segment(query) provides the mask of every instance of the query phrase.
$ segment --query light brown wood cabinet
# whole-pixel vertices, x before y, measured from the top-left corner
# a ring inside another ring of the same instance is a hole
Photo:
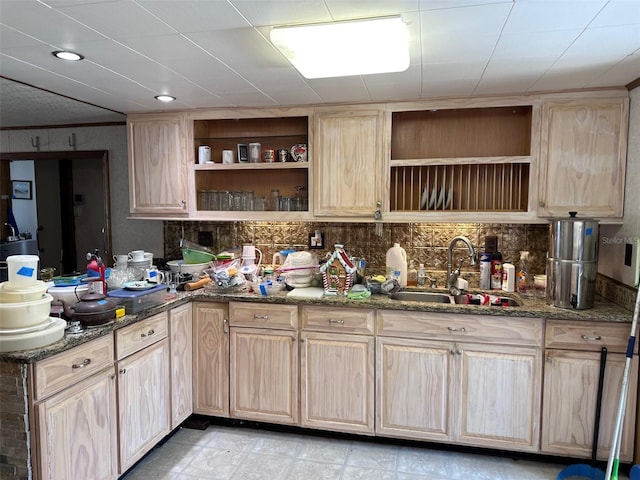
[[[187,126],[184,114],[177,113],[173,114],[143,115],[130,115],[127,119],[129,186],[130,213],[135,216],[187,217],[189,212],[189,199],[186,141],[187,137]]]
[[[113,338],[109,336],[98,339],[37,363],[35,367],[35,376],[42,379],[41,387],[45,387],[47,378],[53,381],[54,388],[40,388],[39,399],[34,406],[36,433],[34,438],[37,463],[35,470],[38,479],[90,478],[98,480],[112,480],[118,477],[117,464],[118,451],[117,440],[116,382],[113,361]],[[56,373],[65,379],[61,382],[56,382]]]
[[[193,306],[193,351],[193,376],[194,413],[206,415],[229,417],[229,340],[228,305],[204,302],[195,302]]]
[[[576,457],[590,457],[593,443],[601,349],[606,346],[607,352],[597,455],[600,460],[607,460],[614,430],[622,377],[626,358],[625,353],[629,324],[618,324],[591,322],[575,322],[548,320],[546,330],[542,424],[541,449],[543,453]],[[619,459],[629,462],[633,460],[634,430],[636,415],[636,396],[632,393],[628,397]],[[629,393],[637,391],[638,367],[637,349],[632,361],[629,379]]]
[[[600,98],[584,98],[562,101],[543,101],[540,167],[538,187],[538,215],[546,217],[566,217],[569,211],[577,211],[581,217],[614,218],[621,219],[623,215],[628,117],[628,99],[627,94]]]
[[[377,408],[376,433],[385,436],[425,439],[524,451],[538,451],[540,403],[542,322],[538,319],[520,319],[381,310],[378,314],[377,365]]]
[[[300,389],[301,413],[301,425],[306,427],[374,435],[374,358],[375,348],[373,335],[375,316],[375,311],[367,309],[302,306],[301,310],[302,324],[300,359],[301,384]]]
[[[168,313],[164,312],[116,331],[116,350],[118,354],[117,368],[118,374],[118,409],[120,474],[124,473],[170,431],[171,404],[168,327]]]
[[[171,379],[171,421],[170,428],[173,429],[189,417],[193,411],[193,337],[192,304],[190,303],[169,310],[170,357]]]
[[[229,302],[230,337],[230,417],[285,424],[299,424],[299,353],[297,313],[297,306],[272,304]],[[245,327],[239,325],[254,325],[254,327]]]
[[[383,187],[385,179],[383,144],[385,124],[382,107],[369,106],[365,108],[351,107],[326,109],[320,108],[316,109],[314,133],[313,196],[314,201],[313,212],[316,217],[363,217],[373,220],[375,211],[379,209],[378,202],[383,202]]]

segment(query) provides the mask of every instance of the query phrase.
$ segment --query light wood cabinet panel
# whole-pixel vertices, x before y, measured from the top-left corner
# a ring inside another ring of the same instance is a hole
[[[230,326],[243,326],[259,328],[280,329],[298,329],[298,309],[297,305],[268,304],[253,302],[229,302],[229,318]]]
[[[547,320],[545,328],[545,348],[593,351],[606,347],[609,353],[625,353],[627,348],[629,331],[629,324],[623,323],[608,323],[585,321]],[[638,353],[638,344],[636,343],[634,352]]]
[[[543,398],[541,449],[543,453],[576,457],[590,458],[593,441],[594,424],[598,385],[600,358],[600,352],[561,350],[552,349],[546,352]],[[605,368],[605,374],[597,455],[600,460],[607,460],[614,428],[626,355],[617,353],[608,353]],[[637,392],[638,366],[638,356],[634,354],[629,377],[629,392],[624,420],[620,456],[621,461],[628,462],[633,460],[634,430]]]
[[[54,480],[78,478],[101,480],[111,480],[117,477],[116,390],[113,366],[57,394],[35,405],[34,409],[37,426],[37,435],[35,439],[39,447],[39,479],[44,480]]]
[[[315,120],[313,180],[314,215],[319,216],[360,217],[373,218],[374,212],[379,209],[376,202],[382,202],[384,174],[383,159],[384,117],[382,108],[359,109],[355,108],[325,110],[317,108]]]
[[[230,413],[232,417],[287,424],[297,424],[299,420],[298,402],[299,362],[297,333],[293,331],[245,328],[232,327],[230,341]]]
[[[193,314],[194,326],[193,344],[194,352],[194,412],[199,414],[229,417],[229,341],[228,308],[226,304],[204,303],[196,302],[194,306]]]
[[[169,319],[171,362],[171,429],[175,428],[191,414],[193,410],[193,335],[192,304],[190,303],[172,309],[169,313]]]
[[[128,149],[129,157],[129,189],[130,211],[132,215],[140,215],[187,216],[189,195],[188,190],[188,174],[186,145],[187,133],[185,114],[169,114],[167,115],[152,115],[128,116],[127,121]]]
[[[116,331],[115,333],[116,347],[116,358],[119,360],[140,350],[168,336],[168,312],[162,312],[146,319],[140,321]]]
[[[166,338],[118,362],[118,385],[120,474],[122,474],[136,462],[170,431],[169,342]]]
[[[449,441],[452,437],[449,413],[453,372],[451,345],[445,342],[431,342],[427,340],[377,337],[376,377],[376,434],[384,436],[441,441]]]
[[[615,217],[622,218],[624,195],[628,114],[628,98],[613,98],[563,101],[551,101],[543,103],[540,166],[538,215],[542,216],[565,217],[569,211],[577,211],[581,217]]]
[[[482,345],[473,343],[465,344],[460,343],[455,345],[455,355],[459,364],[459,370],[452,407],[459,423],[455,428],[457,442],[466,444],[486,447],[535,452],[538,448],[541,406],[540,401],[542,377],[541,352],[540,348],[513,347]]]
[[[375,310],[362,308],[337,308],[333,307],[329,308],[321,306],[305,306],[301,306],[301,321],[303,330],[342,333],[352,333],[369,335],[373,335],[375,327]]]
[[[374,434],[374,336],[304,332],[301,337],[301,425],[307,427],[367,434]]]
[[[114,345],[113,336],[107,335],[73,348],[67,351],[37,362],[34,369],[35,377],[35,399],[42,399],[52,394],[60,391],[112,365],[114,360]]]

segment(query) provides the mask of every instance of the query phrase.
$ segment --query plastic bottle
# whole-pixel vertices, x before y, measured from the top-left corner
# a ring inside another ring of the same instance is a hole
[[[509,262],[505,262],[502,266],[502,272],[503,270],[502,279],[502,285],[501,287],[503,291],[510,292],[515,292],[515,266]]]
[[[500,252],[492,253],[491,262],[491,281],[490,283],[491,289],[495,289],[500,290],[502,287],[502,255]]]
[[[426,272],[424,268],[424,264],[420,263],[419,266],[417,273],[417,285],[420,286],[425,286],[426,284]]]
[[[394,243],[393,247],[389,248],[386,254],[386,270],[387,278],[391,279],[395,278],[401,287],[407,287],[407,259],[405,250],[401,247],[399,243]]]
[[[533,296],[533,287],[528,269],[529,253],[528,251],[520,251],[520,260],[517,273],[516,274],[516,287],[517,291],[521,296],[525,298],[529,298]]]
[[[480,262],[480,286],[479,284],[481,290],[487,290],[491,289],[491,253],[481,253],[479,258]]]
[[[409,267],[407,273],[407,286],[417,286],[418,282],[418,272],[415,266],[414,260],[409,261]]]

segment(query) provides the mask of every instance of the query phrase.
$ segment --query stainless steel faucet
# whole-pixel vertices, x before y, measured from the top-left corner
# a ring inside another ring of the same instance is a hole
[[[450,242],[447,253],[447,286],[451,295],[458,295],[460,292],[456,286],[456,282],[460,274],[460,269],[464,261],[464,259],[460,261],[457,270],[453,272],[453,248],[458,241],[465,243],[469,251],[470,265],[474,266],[477,263],[475,250],[470,240],[463,236],[456,236]]]

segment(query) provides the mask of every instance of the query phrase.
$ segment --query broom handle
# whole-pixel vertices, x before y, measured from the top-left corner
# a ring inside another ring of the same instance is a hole
[[[635,344],[635,336],[638,318],[640,311],[640,287],[637,294],[630,335],[628,341],[625,364],[622,381],[619,403],[614,432],[612,439],[605,477],[605,480],[617,480],[618,476],[619,455],[622,430],[622,422],[625,412],[631,363]],[[615,478],[612,474],[614,467],[615,462]]]

